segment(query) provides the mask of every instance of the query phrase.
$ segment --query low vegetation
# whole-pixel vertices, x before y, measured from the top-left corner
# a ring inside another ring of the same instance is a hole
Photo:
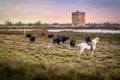
[[[84,38],[86,34],[87,33],[81,33],[65,32],[53,33],[56,37],[59,33],[61,35],[65,35],[70,36],[71,40],[73,37],[76,41],[76,45],[75,48],[70,47],[69,45],[69,41],[66,41],[65,44],[60,43],[60,45],[53,45],[52,43],[52,39],[48,39],[47,36],[48,32],[46,30],[45,32],[45,36],[43,36],[39,35],[44,31],[42,30],[36,30],[38,31],[27,32],[25,33],[30,33],[36,36],[36,40],[34,43],[30,43],[28,38],[24,37],[26,36],[21,33],[22,34],[16,34],[16,32],[14,32],[10,34],[0,34],[0,80],[120,80],[120,35],[118,34],[98,34],[91,33],[90,35],[92,39],[97,36],[100,37],[100,42],[98,43],[93,59],[90,55],[90,51],[85,51],[81,56],[81,58],[78,58],[77,53],[77,44],[81,42],[84,42]]]

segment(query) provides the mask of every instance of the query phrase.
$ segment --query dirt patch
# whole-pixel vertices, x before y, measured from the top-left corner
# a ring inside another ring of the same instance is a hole
[[[51,43],[43,42],[45,43],[41,43],[38,45],[46,48],[51,48],[56,47]]]

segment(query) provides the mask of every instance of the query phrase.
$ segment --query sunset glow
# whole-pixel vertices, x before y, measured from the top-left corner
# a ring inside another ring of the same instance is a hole
[[[24,23],[28,23],[31,22],[33,23],[40,20],[43,23],[55,23],[53,22],[62,23],[71,23],[71,13],[77,11],[75,10],[79,10],[81,12],[85,12],[86,14],[86,23],[102,23],[107,22],[116,23],[120,23],[120,15],[119,17],[120,11],[120,0],[0,0],[0,23],[2,24],[8,19],[14,23],[20,21]]]

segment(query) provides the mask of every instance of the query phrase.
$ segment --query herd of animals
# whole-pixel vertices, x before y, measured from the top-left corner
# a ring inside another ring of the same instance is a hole
[[[53,39],[53,44],[58,44],[59,46],[60,42],[65,43],[65,41],[70,40],[70,45],[71,47],[75,47],[75,40],[73,39],[71,39],[71,41],[69,36],[62,36],[58,35],[56,38],[54,35],[55,34],[48,34],[47,37]],[[30,42],[35,42],[36,37],[31,34],[26,34],[26,38],[29,38]],[[45,36],[45,33],[41,33],[41,36]]]
[[[92,54],[91,55],[93,58],[94,51],[96,47],[96,45],[99,41],[99,37],[95,37],[92,41],[87,43],[87,42],[80,43],[78,46],[78,56],[80,59],[80,56],[85,49],[91,50]],[[52,34],[48,34],[47,37],[53,39],[53,44],[58,44],[59,46],[60,42],[65,43],[65,41],[70,40],[70,43],[69,43],[71,47],[75,47],[75,40],[74,39],[70,39],[70,37],[68,36],[62,36],[64,35],[60,36],[62,35],[57,35],[57,37],[56,37]],[[26,38],[29,38],[30,42],[34,42],[36,38],[36,37],[30,34],[26,34]],[[45,33],[42,33],[41,36],[45,36]]]

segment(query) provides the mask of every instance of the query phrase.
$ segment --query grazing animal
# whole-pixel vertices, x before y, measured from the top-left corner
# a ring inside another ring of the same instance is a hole
[[[80,56],[84,50],[85,49],[87,49],[92,51],[91,52],[92,52],[92,55],[91,55],[93,58],[94,51],[99,40],[99,37],[97,37],[92,40],[93,48],[92,46],[93,49],[91,50],[91,49],[91,46],[88,44],[84,42],[85,43],[80,43],[78,46],[78,57],[80,57]]]
[[[34,42],[35,40],[35,36],[31,36],[30,38],[30,42]]]
[[[30,34],[26,34],[26,38],[29,38],[33,35]]]
[[[75,47],[75,40],[73,39],[70,41],[70,45],[71,47]]]
[[[55,36],[53,34],[49,34],[48,37],[49,38],[53,38]]]
[[[58,38],[53,38],[53,44],[55,44],[55,43],[59,44],[62,38],[59,34],[57,37]]]
[[[35,36],[34,36],[30,34],[26,34],[26,38],[29,38],[30,42],[34,42],[35,40]]]
[[[57,43],[58,45],[60,43],[60,39],[58,38],[53,38],[53,44]]]
[[[69,39],[71,38],[67,36],[62,36],[61,40],[63,43]]]

